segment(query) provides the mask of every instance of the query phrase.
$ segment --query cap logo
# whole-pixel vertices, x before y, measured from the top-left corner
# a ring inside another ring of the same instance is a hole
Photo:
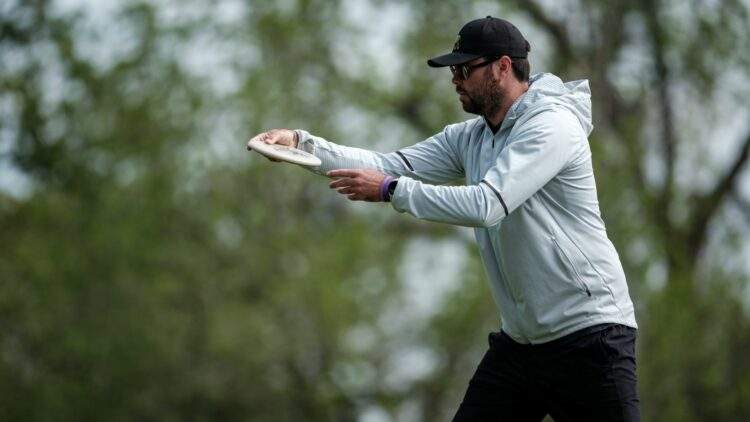
[[[459,34],[454,44],[453,51],[454,52],[455,52],[461,49],[460,48],[461,35]]]

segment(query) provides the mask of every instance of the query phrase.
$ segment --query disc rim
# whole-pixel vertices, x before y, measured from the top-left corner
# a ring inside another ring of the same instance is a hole
[[[268,144],[260,140],[255,139],[248,141],[248,146],[252,149],[261,154],[268,157],[295,164],[304,166],[315,167],[320,166],[322,163],[319,158],[305,151],[286,146],[272,144]],[[294,150],[295,152],[289,155],[283,152],[286,150],[290,151]],[[285,148],[281,150],[277,149],[278,147]]]

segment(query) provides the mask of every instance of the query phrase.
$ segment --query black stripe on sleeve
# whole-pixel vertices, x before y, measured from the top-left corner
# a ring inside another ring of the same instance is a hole
[[[498,191],[490,184],[485,180],[483,180],[479,183],[483,183],[486,185],[493,191],[500,201],[503,207],[506,217],[508,214],[508,210],[506,205],[502,197]]]
[[[410,171],[414,171],[413,167],[401,151],[396,151],[396,152],[402,159],[405,163],[407,167],[408,167]]]

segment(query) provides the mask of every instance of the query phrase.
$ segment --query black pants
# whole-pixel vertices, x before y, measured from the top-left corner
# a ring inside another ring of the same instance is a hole
[[[573,421],[640,421],[639,400],[637,392],[635,351],[636,329],[616,324],[605,324],[584,329],[548,343],[537,345],[521,345],[502,332],[489,334],[489,348],[472,378],[454,421],[541,421],[548,413],[556,422]]]

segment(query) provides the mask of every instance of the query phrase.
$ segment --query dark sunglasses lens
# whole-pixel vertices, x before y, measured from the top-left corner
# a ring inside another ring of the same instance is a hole
[[[461,65],[457,66],[449,66],[451,72],[453,76],[457,76],[460,78],[466,78],[466,70],[465,66]]]

